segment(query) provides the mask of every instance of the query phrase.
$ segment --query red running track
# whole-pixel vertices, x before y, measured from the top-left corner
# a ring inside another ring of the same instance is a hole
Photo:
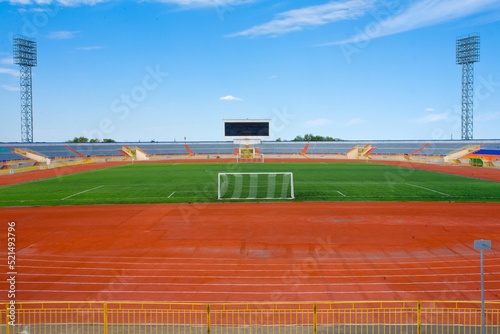
[[[486,300],[500,300],[500,203],[319,203],[248,203],[216,204],[89,206],[0,208],[1,245],[5,245],[7,221],[16,221],[16,301],[23,301],[178,301],[199,302],[260,301],[337,301],[372,300],[479,300],[479,253],[473,249],[473,240],[482,238],[492,240],[493,250],[485,252]],[[1,247],[2,271],[7,274],[7,248]],[[6,280],[1,280],[0,290],[8,291]]]

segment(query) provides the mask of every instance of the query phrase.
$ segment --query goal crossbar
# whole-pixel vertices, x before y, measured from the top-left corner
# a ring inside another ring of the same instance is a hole
[[[294,199],[294,185],[292,172],[247,172],[243,173],[218,173],[218,200],[249,200],[256,199],[263,200],[286,199]]]

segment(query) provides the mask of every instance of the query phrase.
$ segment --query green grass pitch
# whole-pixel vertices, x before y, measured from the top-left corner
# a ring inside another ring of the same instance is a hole
[[[217,176],[219,172],[294,172],[295,201],[465,201],[500,202],[500,183],[394,166],[369,163],[327,162],[329,163],[270,163],[238,164],[234,163],[134,164],[107,168],[14,185],[0,187],[0,206],[41,206],[64,205],[104,204],[217,202]]]

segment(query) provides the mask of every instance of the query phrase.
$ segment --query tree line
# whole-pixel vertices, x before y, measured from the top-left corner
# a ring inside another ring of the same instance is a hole
[[[306,134],[303,136],[299,136],[301,135],[296,136],[292,141],[318,141],[341,141],[341,139],[328,136],[323,136],[310,134]],[[282,141],[281,138],[279,138],[275,141]]]
[[[341,141],[341,139],[328,136],[323,136],[310,134],[306,134],[303,136],[296,136],[292,141],[298,142],[305,141]],[[112,139],[106,139],[106,138],[101,140],[97,138],[90,139],[82,136],[80,137],[76,137],[71,140],[69,140],[66,142],[73,143],[115,143],[116,141]],[[279,142],[283,139],[279,138],[275,140]],[[154,140],[150,142],[155,142]]]
[[[115,143],[116,141],[112,139],[105,139],[107,138],[101,140],[97,138],[88,139],[88,138],[82,136],[80,137],[75,137],[74,139],[70,140],[69,140],[66,142],[73,143],[101,143],[99,142],[106,143]]]

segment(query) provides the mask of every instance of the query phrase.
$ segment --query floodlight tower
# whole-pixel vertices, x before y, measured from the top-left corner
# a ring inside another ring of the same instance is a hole
[[[33,143],[33,119],[32,96],[32,67],[37,66],[37,44],[35,40],[23,36],[17,35],[14,38],[14,63],[20,65],[21,113],[21,132],[22,142]]]
[[[462,114],[461,118],[462,122],[462,140],[469,140],[473,139],[473,103],[474,95],[473,91],[474,81],[474,63],[479,61],[480,57],[480,37],[477,35],[469,35],[469,36],[457,39],[456,44],[456,62],[458,65],[462,65]]]

